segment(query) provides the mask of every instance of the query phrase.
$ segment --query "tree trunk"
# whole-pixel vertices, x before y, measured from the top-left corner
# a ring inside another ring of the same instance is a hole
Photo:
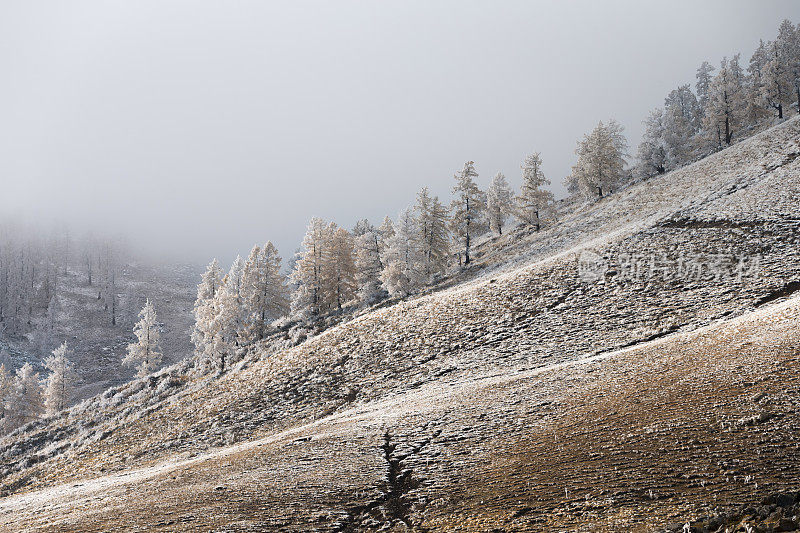
[[[797,103],[798,113],[800,113],[800,84],[796,84]]]
[[[470,261],[469,253],[470,245],[470,228],[471,216],[469,198],[467,195],[465,203],[466,211],[466,228],[465,232],[466,236],[465,259],[464,266],[468,265]]]
[[[725,119],[725,139],[726,145],[730,146],[731,142],[732,135],[730,129],[730,118],[729,114],[726,114]]]

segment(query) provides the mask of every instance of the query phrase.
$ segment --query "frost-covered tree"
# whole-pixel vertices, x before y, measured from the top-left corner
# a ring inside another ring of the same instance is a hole
[[[638,179],[647,179],[656,175],[665,173],[667,170],[667,150],[665,144],[665,132],[663,115],[663,111],[659,108],[652,111],[644,122],[645,129],[640,143],[637,150],[636,163],[634,171]]]
[[[426,242],[422,244],[423,253],[426,261],[426,273],[429,275],[444,274],[447,268],[450,256],[450,247],[451,239],[449,225],[449,219],[448,208],[439,200],[438,196],[434,196],[433,201],[431,215],[431,224],[430,224]]]
[[[551,183],[545,176],[541,168],[542,164],[540,153],[536,152],[527,156],[521,164],[522,182],[519,194],[516,198],[516,205],[515,214],[523,224],[534,227],[538,232],[541,225],[541,215],[552,205],[554,195],[543,187]]]
[[[700,112],[701,120],[703,115],[705,115],[708,105],[712,75],[715,69],[709,62],[704,61],[697,70],[696,75],[696,85],[695,85]]]
[[[77,379],[77,373],[75,372],[73,363],[67,358],[68,352],[66,341],[53,351],[52,355],[44,361],[44,365],[50,372],[45,381],[44,400],[44,406],[48,415],[52,415],[66,408],[69,402],[72,392],[74,384]]]
[[[722,60],[719,72],[712,80],[709,87],[709,97],[703,121],[703,127],[709,137],[717,148],[722,148],[723,144],[730,145],[735,134],[742,125],[746,112],[746,106],[743,82],[743,76],[739,62],[739,56],[735,55],[730,61],[726,57]]]
[[[449,253],[450,238],[448,224],[449,223],[447,210],[437,197],[431,197],[426,186],[417,195],[417,201],[414,207],[417,228],[419,233],[419,245],[424,257],[425,275],[429,278],[436,274],[441,274],[446,270]]]
[[[680,111],[678,107],[668,106],[665,110],[663,117],[663,128],[665,155],[665,165],[667,172],[683,166],[691,162],[694,158],[694,139],[695,131],[694,127]]]
[[[281,259],[276,248],[269,240],[263,248],[255,245],[244,265],[242,284],[243,302],[246,318],[244,337],[246,343],[251,343],[265,338],[268,332],[270,323],[286,314],[289,309],[288,290],[284,276],[280,273]]]
[[[425,242],[427,236],[429,232],[433,199],[430,194],[428,187],[424,187],[417,193],[416,202],[413,208],[415,215],[418,229],[420,233],[420,242]]]
[[[316,217],[311,220],[303,242],[303,251],[297,258],[291,278],[296,287],[292,297],[292,311],[297,317],[312,318],[341,307],[355,297],[356,286],[352,236],[344,228],[340,228],[334,223],[326,224],[320,219]]]
[[[355,224],[351,233],[354,238],[360,237],[366,233],[375,230],[374,226],[370,223],[368,219],[359,219]]]
[[[505,226],[505,222],[509,215],[513,213],[512,192],[507,180],[502,172],[497,172],[493,178],[486,193],[487,200],[486,211],[490,229],[496,234],[501,235]]]
[[[353,239],[348,231],[331,223],[326,230],[326,238],[324,245],[323,261],[321,275],[321,288],[322,292],[321,305],[326,310],[340,309],[348,302],[354,299],[356,294],[355,265],[353,257]]]
[[[644,179],[676,169],[689,163],[694,160],[695,137],[700,128],[701,114],[701,106],[688,85],[682,85],[670,92],[666,98],[664,108],[652,111],[644,123],[645,129],[641,142],[637,150],[637,161],[634,171],[638,179]]]
[[[195,353],[199,356],[203,356],[210,347],[216,314],[215,297],[222,284],[223,272],[217,260],[213,259],[202,276],[201,281],[197,288],[197,295],[194,306],[194,313],[195,321],[191,335],[195,348]]]
[[[386,242],[385,267],[381,274],[381,280],[391,296],[406,296],[413,293],[426,283],[425,266],[425,259],[419,241],[419,230],[416,219],[411,208],[405,208],[399,215],[395,228],[395,232]]]
[[[789,62],[789,58],[784,56],[782,52],[783,48],[774,43],[769,50],[769,57],[763,67],[760,88],[761,96],[766,105],[777,113],[777,118],[781,120],[784,116],[784,106],[790,106],[793,87],[793,81],[790,73]]]
[[[160,349],[160,329],[154,307],[149,298],[139,314],[140,319],[134,327],[134,333],[136,341],[128,345],[126,355],[122,361],[123,365],[130,366],[137,365],[137,375],[141,377],[146,375],[157,369],[161,362],[162,356]]]
[[[796,26],[788,20],[785,20],[780,24],[775,44],[779,55],[785,63],[786,70],[791,92],[795,95],[791,99],[796,105],[796,109],[800,114],[800,23]]]
[[[672,114],[683,123],[686,130],[685,136],[688,138],[699,130],[701,121],[701,108],[700,103],[688,84],[684,84],[671,91],[665,99],[664,107],[666,114]]]
[[[207,311],[201,315],[202,325],[196,324],[195,339],[197,360],[196,367],[203,372],[214,368],[219,373],[223,373],[235,359],[238,347],[244,342],[245,328],[247,317],[243,303],[242,292],[244,272],[244,263],[238,255],[228,273],[219,283],[207,305],[203,306]],[[211,293],[210,287],[217,277],[218,266],[213,262],[198,289],[198,301],[201,295],[208,297]],[[207,284],[205,278],[209,278]]]
[[[394,224],[391,218],[387,214],[382,222],[381,226],[377,229],[380,236],[381,249],[380,250],[381,258],[385,266],[385,261],[383,261],[384,254],[385,250],[385,245],[388,241],[395,233],[395,229]]]
[[[627,154],[627,142],[622,132],[622,126],[612,119],[607,123],[599,122],[597,126],[579,142],[575,152],[578,157],[578,161],[572,168],[572,172],[567,179],[567,188],[577,189],[583,192],[585,196],[590,197],[596,195],[600,198],[623,180],[625,176],[624,169],[626,163],[625,158]]]
[[[22,426],[41,417],[44,411],[42,391],[39,379],[39,374],[35,372],[31,364],[26,362],[16,373],[9,408],[9,431]]]
[[[462,170],[454,175],[456,182],[452,190],[454,197],[451,203],[451,212],[450,225],[454,237],[462,246],[464,261],[464,265],[468,265],[471,260],[470,256],[471,246],[473,239],[486,231],[486,223],[484,213],[486,204],[484,195],[479,189],[474,180],[478,175],[475,170],[473,161],[467,161]]]
[[[326,225],[323,220],[317,217],[312,217],[303,240],[302,246],[303,250],[297,258],[290,278],[296,286],[292,296],[292,311],[295,315],[305,317],[316,317],[320,315],[322,310],[322,272],[326,242],[328,238]]]
[[[763,97],[765,68],[770,56],[767,44],[762,39],[751,57],[749,63],[747,70],[748,74],[745,90],[746,108],[746,114],[747,120],[751,123],[755,123],[769,116],[770,112],[766,107]]]
[[[247,322],[247,311],[244,305],[243,295],[244,263],[240,256],[237,256],[215,297],[215,317],[212,329],[211,349],[210,354],[219,371],[223,372],[236,359],[237,349],[245,344],[245,326]]]
[[[383,243],[379,230],[369,224],[360,235],[354,238],[354,261],[356,273],[355,275],[358,299],[369,306],[382,298],[385,294],[381,283],[380,276],[383,269],[382,257]]]

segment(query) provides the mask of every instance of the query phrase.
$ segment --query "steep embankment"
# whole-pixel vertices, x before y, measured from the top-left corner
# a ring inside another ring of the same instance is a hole
[[[167,531],[186,528],[262,531],[266,529],[342,531],[376,528],[390,521],[419,530],[541,531],[566,528],[590,531],[648,530],[665,523],[722,513],[734,502],[751,502],[756,495],[787,491],[800,475],[800,413],[800,353],[795,333],[800,327],[800,299],[796,299],[728,322],[591,358],[505,375],[445,385],[431,384],[397,397],[362,405],[296,428],[192,458],[180,456],[152,466],[6,498],[0,504],[0,523],[15,531],[23,524],[32,529],[107,531],[133,527]]]
[[[391,525],[420,529],[469,530],[651,526],[671,517],[704,512],[709,506],[744,503],[766,490],[782,490],[796,477],[797,421],[792,407],[798,384],[797,302],[775,306],[775,300],[789,296],[800,277],[800,121],[793,120],[690,167],[627,189],[567,218],[558,225],[491,255],[496,262],[516,257],[515,263],[472,282],[370,313],[288,350],[259,353],[222,378],[186,384],[181,368],[112,392],[63,417],[6,440],[0,453],[4,466],[0,522],[15,530],[36,520],[55,529],[185,528],[353,530]],[[770,401],[766,416],[759,401]]]

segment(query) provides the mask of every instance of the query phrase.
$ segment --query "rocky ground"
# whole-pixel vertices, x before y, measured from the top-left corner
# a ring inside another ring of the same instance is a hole
[[[582,530],[637,531],[692,528],[793,527],[798,474],[800,378],[800,301],[794,293],[800,286],[800,122],[795,119],[682,170],[629,188],[574,213],[540,234],[511,237],[481,250],[477,278],[362,315],[292,348],[278,337],[248,356],[238,367],[220,378],[194,378],[185,364],[109,391],[57,419],[35,424],[1,442],[0,523],[9,530],[320,530],[513,531]]]

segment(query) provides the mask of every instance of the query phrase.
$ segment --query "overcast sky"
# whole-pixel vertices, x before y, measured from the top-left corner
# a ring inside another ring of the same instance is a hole
[[[375,223],[411,203],[417,190],[424,185],[448,201],[453,173],[474,159],[482,188],[498,170],[504,172],[516,189],[520,182],[519,163],[527,152],[540,151],[555,194],[563,195],[562,180],[574,162],[575,141],[598,121],[613,117],[624,125],[634,153],[644,116],[676,85],[693,82],[698,64],[742,51],[745,66],[760,37],[772,40],[783,17],[800,23],[799,1],[566,1],[486,2],[450,1],[359,2],[175,1],[67,1],[4,0],[0,5],[0,206],[4,213],[69,224],[76,233],[93,224],[99,232],[122,231],[165,256],[204,263],[214,255],[226,263],[258,242],[274,241],[286,259],[298,247],[310,215],[320,216],[350,228],[357,218],[368,217]]]

